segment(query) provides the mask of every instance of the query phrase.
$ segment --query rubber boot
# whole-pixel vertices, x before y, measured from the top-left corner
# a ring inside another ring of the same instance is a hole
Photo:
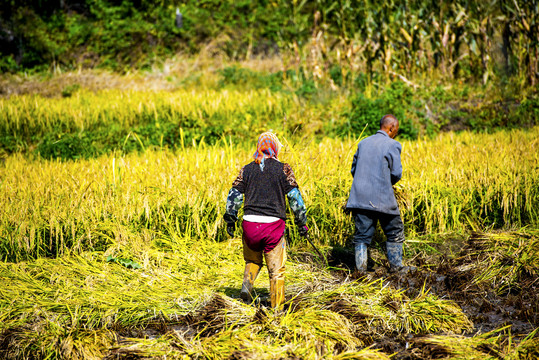
[[[387,256],[388,261],[390,265],[389,272],[392,273],[398,272],[401,273],[405,273],[416,269],[415,267],[403,266],[402,262],[403,252],[403,242],[386,242]]]
[[[253,263],[248,262],[245,266],[244,276],[243,280],[242,287],[240,294],[240,298],[247,303],[251,303],[254,297],[253,294],[253,285],[256,278],[261,268],[261,265]]]
[[[402,243],[392,242],[386,242],[387,258],[390,265],[389,271],[394,272],[399,271],[403,267],[402,263],[403,245]]]
[[[285,298],[285,296],[284,279],[275,279],[270,281],[270,293],[271,307],[275,309],[280,310],[284,302]]]
[[[285,276],[286,248],[286,242],[284,236],[279,243],[274,249],[267,253],[265,253],[265,258],[269,276],[270,284],[270,299],[272,308],[279,310],[284,302],[285,296],[284,282]]]
[[[359,243],[355,245],[355,261],[357,270],[361,273],[366,273],[367,271],[368,253],[367,244],[363,243]]]

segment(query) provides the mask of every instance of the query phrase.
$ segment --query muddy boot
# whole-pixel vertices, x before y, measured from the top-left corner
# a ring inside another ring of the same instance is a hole
[[[250,263],[246,263],[243,280],[242,287],[240,294],[240,298],[247,303],[251,303],[253,300],[253,285],[256,278],[261,268],[260,264]]]
[[[356,269],[357,269],[359,273],[364,274],[367,272],[368,252],[367,248],[367,244],[363,243],[359,243],[355,245],[355,259]]]
[[[284,280],[285,279],[276,279],[270,281],[270,291],[271,307],[274,309],[280,310],[284,302],[285,297]]]
[[[272,308],[280,310],[284,302],[285,297],[284,286],[286,254],[286,242],[284,236],[279,243],[274,249],[267,253],[264,253],[270,281],[270,299]]]
[[[386,242],[387,258],[390,265],[389,272],[394,273],[398,272],[401,273],[406,273],[410,271],[415,270],[415,267],[403,266],[402,262],[403,252],[403,242]]]

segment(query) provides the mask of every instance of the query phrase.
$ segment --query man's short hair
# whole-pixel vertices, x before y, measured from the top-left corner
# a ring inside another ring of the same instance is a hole
[[[383,116],[380,121],[380,128],[386,127],[392,125],[392,124],[396,124],[398,123],[398,119],[393,115],[391,114],[387,114]]]

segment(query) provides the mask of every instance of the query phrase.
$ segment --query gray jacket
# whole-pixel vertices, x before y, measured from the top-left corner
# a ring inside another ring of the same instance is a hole
[[[346,207],[350,209],[364,209],[371,210],[387,214],[392,214],[396,215],[400,214],[399,210],[392,186],[400,180],[402,175],[402,168],[400,156],[402,147],[398,141],[391,139],[386,132],[379,130],[377,133],[360,141],[356,152],[354,156],[351,171],[353,177],[353,181],[348,201]]]

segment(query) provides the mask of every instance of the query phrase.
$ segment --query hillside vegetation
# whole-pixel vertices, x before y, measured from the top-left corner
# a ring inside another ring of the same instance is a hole
[[[168,0],[153,1],[85,0],[42,1],[38,0],[4,1],[0,15],[3,20],[0,30],[2,67],[6,70],[44,66],[90,67],[105,66],[120,70],[151,66],[157,59],[179,53],[195,54],[205,49],[215,55],[222,55],[232,60],[246,59],[259,55],[264,56],[291,51],[295,54],[291,61],[305,63],[321,72],[337,72],[335,66],[354,72],[361,68],[372,79],[377,73],[386,78],[396,72],[402,75],[420,73],[440,73],[453,78],[477,78],[484,82],[497,73],[518,74],[533,86],[537,80],[539,12],[535,1],[491,1],[465,0],[446,2],[411,0],[396,2],[368,2],[352,0],[280,1],[245,1],[189,0],[180,3]],[[175,24],[176,7],[183,16],[181,28]]]

